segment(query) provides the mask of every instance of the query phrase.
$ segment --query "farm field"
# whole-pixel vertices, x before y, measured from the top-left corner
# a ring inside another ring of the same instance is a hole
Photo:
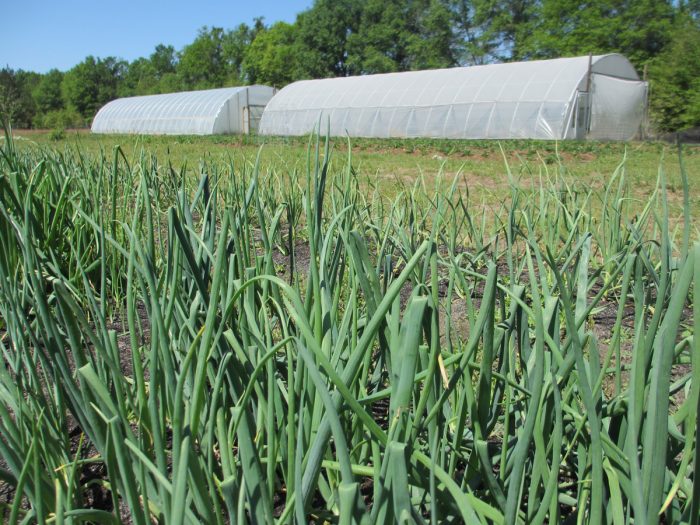
[[[660,167],[664,171],[668,182],[669,202],[672,219],[682,212],[682,189],[677,149],[675,145],[663,142],[601,142],[513,140],[504,141],[420,139],[356,139],[351,140],[353,166],[363,182],[370,180],[385,195],[391,196],[406,184],[412,184],[421,174],[428,185],[432,185],[439,173],[448,184],[456,177],[460,186],[468,187],[477,199],[500,203],[509,193],[509,183],[505,168],[506,162],[514,176],[521,178],[520,185],[525,186],[539,183],[540,172],[555,173],[564,169],[573,180],[579,179],[594,188],[601,188],[625,157],[626,178],[633,196],[644,200],[656,185]],[[68,130],[56,133],[34,130],[15,130],[17,148],[37,146],[63,151],[67,148],[96,155],[103,151],[108,157],[118,144],[129,159],[137,159],[143,153],[156,156],[161,163],[170,162],[179,168],[185,164],[195,172],[203,159],[216,162],[254,163],[260,152],[261,170],[304,171],[307,165],[308,137],[220,136],[155,136],[97,135],[84,131]],[[700,211],[700,145],[683,145],[683,159],[688,175],[693,211]],[[347,158],[347,140],[335,138],[331,165],[341,170]]]
[[[680,162],[676,147],[660,144],[352,140],[351,152],[344,141],[250,137],[123,137],[17,131],[0,142],[0,440],[0,512],[3,522],[46,523],[699,523],[700,495],[697,421],[700,414],[700,342],[694,336],[700,322],[700,235],[693,220],[700,212],[700,147],[685,146]]]

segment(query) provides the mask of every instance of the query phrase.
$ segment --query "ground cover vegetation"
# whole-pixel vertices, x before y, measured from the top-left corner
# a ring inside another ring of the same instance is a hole
[[[570,56],[592,53],[621,52],[630,58],[639,72],[647,67],[651,84],[651,115],[654,128],[660,132],[674,131],[700,125],[700,4],[695,0],[597,0],[590,2],[551,0],[520,0],[514,3],[497,0],[315,0],[310,8],[300,13],[293,24],[279,22],[267,26],[262,19],[232,28],[202,27],[192,43],[179,50],[167,44],[158,44],[151,55],[128,62],[115,57],[89,57],[66,72],[54,70],[43,74],[5,68],[0,71],[0,114],[10,118],[16,127],[60,128],[88,126],[100,106],[117,97],[258,83],[280,87],[299,79],[318,78]]]
[[[471,191],[475,201],[496,205],[509,197],[509,181],[504,175],[504,162],[508,163],[513,174],[529,179],[537,174],[543,164],[551,167],[562,164],[572,179],[583,179],[591,187],[603,187],[621,160],[625,158],[631,199],[645,200],[656,185],[660,165],[668,176],[669,213],[672,225],[679,224],[683,216],[682,186],[680,182],[680,163],[674,146],[665,142],[621,142],[511,140],[505,141],[437,139],[376,139],[352,138],[353,168],[366,175],[371,175],[384,197],[391,198],[407,184],[412,184],[419,174],[431,187],[439,175],[450,179],[457,178],[460,188]],[[249,163],[258,158],[261,169],[286,172],[303,171],[306,165],[308,137],[275,137],[251,135],[191,136],[146,136],[93,134],[78,130],[61,131],[21,130],[14,132],[16,148],[49,147],[67,154],[82,154],[101,155],[119,146],[129,158],[136,156],[144,149],[158,158],[180,166],[196,167],[202,159],[224,163]],[[687,143],[684,147],[683,161],[689,173],[700,173],[700,147]],[[336,141],[335,150],[341,153],[331,160],[331,169],[342,169],[347,146],[344,141]],[[700,178],[691,176],[688,181],[691,195],[697,195],[700,190]],[[700,199],[690,198],[691,212],[694,216],[700,215]]]
[[[351,148],[311,139],[302,165],[204,158],[189,169],[142,148],[127,153],[120,147],[90,151],[16,143],[8,133],[0,146],[0,458],[0,509],[4,521],[31,523],[392,523],[699,523],[700,501],[698,438],[700,347],[695,336],[699,322],[700,245],[690,217],[692,195],[681,157],[678,176],[670,180],[661,162],[653,187],[640,196],[633,191],[624,154],[600,187],[570,175],[560,155],[529,173],[502,168],[508,184],[505,196],[487,210],[478,199],[478,189],[443,173],[429,179],[419,174],[386,196],[376,175],[358,172]],[[669,185],[681,188],[683,220],[671,226]]]

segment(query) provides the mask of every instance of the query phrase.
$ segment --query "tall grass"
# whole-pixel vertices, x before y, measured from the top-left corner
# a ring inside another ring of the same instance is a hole
[[[634,202],[628,197],[624,161],[601,192],[565,176],[560,166],[543,164],[539,182],[530,188],[510,174],[511,194],[501,208],[484,212],[455,178],[429,190],[420,178],[388,202],[353,171],[350,154],[343,168],[335,168],[329,144],[311,143],[306,172],[265,173],[256,165],[202,163],[197,170],[177,169],[146,155],[128,160],[119,150],[94,158],[39,149],[16,150],[9,135],[0,149],[0,346],[4,360],[0,372],[0,473],[5,499],[0,506],[5,521],[31,523],[391,523],[699,523],[700,509],[696,423],[700,412],[697,284],[700,280],[700,246],[690,244],[689,216],[679,235],[669,227],[664,173],[648,202]]]

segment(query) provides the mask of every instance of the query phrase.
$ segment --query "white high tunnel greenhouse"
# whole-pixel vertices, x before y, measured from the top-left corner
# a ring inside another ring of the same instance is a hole
[[[621,54],[547,60],[315,80],[294,82],[278,92],[265,108],[258,132],[268,135],[303,135],[311,132],[320,125],[321,133],[359,137],[425,137],[479,139],[484,138],[585,139],[629,140],[638,133],[645,111],[648,84],[640,80],[632,64]]]
[[[249,133],[257,130],[264,107],[275,94],[274,88],[261,85],[248,86],[122,98],[110,102],[101,108],[93,120],[91,131],[97,133],[176,134],[208,135],[217,134]]]

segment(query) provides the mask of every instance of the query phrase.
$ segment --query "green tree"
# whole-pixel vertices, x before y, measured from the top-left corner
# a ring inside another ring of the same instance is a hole
[[[486,62],[493,61],[523,60],[529,57],[524,45],[534,26],[541,16],[540,8],[542,0],[473,0],[473,24],[476,29],[476,43],[485,51],[481,59]]]
[[[118,95],[121,97],[150,94],[158,92],[158,80],[155,68],[151,60],[144,58],[138,58],[129,64],[128,68],[125,70],[123,81],[119,84]]]
[[[281,87],[299,78],[298,57],[295,44],[295,27],[285,22],[277,22],[268,29],[258,32],[248,49],[243,64],[243,69],[249,82],[267,84],[277,87]]]
[[[74,67],[65,74],[62,85],[64,97],[67,103],[78,111],[84,119],[89,120],[94,116],[101,106],[117,97],[119,88],[127,69],[127,63],[111,56],[104,59],[88,56],[85,60]]]
[[[225,82],[229,85],[236,85],[244,83],[247,81],[243,67],[246,54],[252,42],[260,31],[264,31],[264,26],[262,18],[257,18],[252,28],[246,24],[241,24],[234,29],[226,32],[223,38],[223,46],[222,50],[223,56],[225,75]]]
[[[673,29],[674,9],[671,0],[596,0],[584,2],[577,0],[543,0],[537,10],[538,16],[527,24],[528,30],[520,35],[514,58],[545,58],[578,55],[590,53],[598,54],[617,52],[624,54],[639,67],[662,50],[670,39]]]
[[[370,73],[380,73],[405,70],[409,69],[407,46],[411,36],[406,25],[408,13],[407,3],[396,0],[368,0],[362,13],[359,31],[348,37],[348,67],[353,74]]]
[[[36,109],[31,93],[39,79],[38,74],[21,70],[13,70],[8,66],[0,70],[0,118],[16,127],[23,128],[31,128]]]
[[[677,28],[669,45],[649,63],[649,75],[651,87],[651,98],[650,102],[652,122],[659,131],[673,131],[700,126],[700,23],[691,17],[682,17],[677,24]]]
[[[302,78],[318,78],[346,76],[350,73],[347,63],[347,39],[358,31],[362,13],[366,0],[316,0],[311,8],[299,14],[295,22],[298,59],[300,69],[299,73]]]
[[[700,0],[680,0],[677,2],[678,8],[678,12],[682,15],[690,18],[696,21],[700,20]]]
[[[224,45],[224,30],[219,27],[209,28],[205,26],[199,30],[198,35],[192,43],[184,47],[180,54],[177,70],[183,85],[187,89],[203,89],[222,86],[225,78],[225,62],[223,49]]]
[[[124,77],[119,87],[119,96],[129,96],[155,94],[165,92],[171,92],[180,90],[181,86],[176,74],[177,60],[177,53],[174,47],[169,45],[158,44],[148,58],[138,58],[129,64],[124,73]]]
[[[407,40],[407,48],[411,69],[429,69],[450,67],[456,65],[455,40],[452,25],[452,17],[447,5],[439,0],[431,0],[425,8],[416,13],[415,24],[415,30]]]
[[[491,29],[489,20],[483,14],[484,0],[449,0],[447,6],[451,17],[450,27],[454,33],[455,43],[454,53],[458,63],[465,65],[479,65],[491,62],[496,58],[500,42],[495,38],[495,34]]]
[[[348,37],[347,60],[348,67],[353,74],[386,72],[450,66],[456,63],[454,40],[450,12],[445,2],[441,0],[367,0],[361,17],[359,30]]]
[[[177,62],[177,54],[174,47],[171,45],[158,44],[149,58],[155,77],[160,80],[164,76],[168,74],[172,74],[176,72]]]
[[[180,78],[176,73],[166,73],[159,79],[158,83],[157,92],[160,93],[171,93],[183,90]]]
[[[153,53],[149,56],[156,84],[153,89],[153,93],[168,93],[175,92],[182,89],[180,78],[177,74],[178,60],[178,54],[173,46],[170,45],[158,44]]]
[[[64,102],[61,88],[64,74],[57,69],[53,69],[43,75],[32,93],[38,113],[45,113],[52,111],[61,110],[64,106]]]

